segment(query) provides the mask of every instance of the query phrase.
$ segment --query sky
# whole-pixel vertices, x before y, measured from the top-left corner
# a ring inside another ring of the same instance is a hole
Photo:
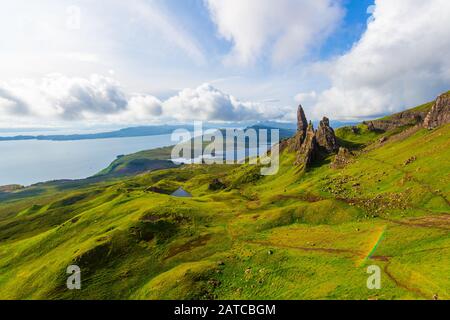
[[[0,128],[25,127],[94,127],[107,124],[130,125],[169,123],[185,123],[196,120],[223,122],[258,120],[295,121],[296,108],[301,102],[309,118],[316,120],[326,115],[332,120],[353,121],[377,117],[433,100],[437,95],[450,89],[450,29],[448,23],[450,0],[234,0],[111,0],[107,2],[87,0],[35,0],[0,1]]]

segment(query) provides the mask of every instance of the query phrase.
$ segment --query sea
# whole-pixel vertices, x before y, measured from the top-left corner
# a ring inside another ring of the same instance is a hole
[[[174,145],[175,143],[171,141],[171,135],[158,135],[153,136],[122,138],[66,141],[19,140],[13,141],[0,141],[0,185],[18,184],[25,186],[37,183],[63,179],[80,179],[90,177],[105,168],[120,155],[129,154],[145,150]]]

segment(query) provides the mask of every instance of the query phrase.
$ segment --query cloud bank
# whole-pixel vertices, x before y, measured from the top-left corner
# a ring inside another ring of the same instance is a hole
[[[38,81],[27,79],[17,80],[3,84],[0,88],[0,115],[10,117],[15,115],[26,118],[27,117],[45,118],[67,120],[79,120],[86,119],[95,115],[109,113],[118,113],[124,111],[127,106],[127,99],[118,84],[111,78],[94,75],[88,79],[82,78],[72,78],[57,74],[51,74]]]
[[[233,96],[223,92],[209,84],[204,84],[194,89],[186,88],[163,102],[152,95],[128,93],[113,79],[109,77],[94,75],[87,79],[83,78],[71,78],[58,74],[52,74],[38,81],[22,80],[0,85],[0,124],[4,125],[13,121],[17,123],[29,123],[36,125],[46,123],[60,123],[72,121],[88,121],[94,123],[101,123],[105,122],[121,124],[130,123],[183,122],[196,120],[211,121],[236,121],[274,119],[283,119],[291,108],[276,108],[264,103],[257,102],[241,101]]]

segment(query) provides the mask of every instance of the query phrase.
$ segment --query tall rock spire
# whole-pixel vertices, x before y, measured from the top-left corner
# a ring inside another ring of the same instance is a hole
[[[297,112],[297,132],[293,139],[293,143],[290,146],[290,150],[293,151],[299,151],[306,137],[307,130],[308,128],[308,124],[305,113],[301,105],[299,105]]]
[[[303,109],[302,105],[299,105],[297,113],[297,130],[302,132],[305,134],[308,127],[308,124],[305,113]]]

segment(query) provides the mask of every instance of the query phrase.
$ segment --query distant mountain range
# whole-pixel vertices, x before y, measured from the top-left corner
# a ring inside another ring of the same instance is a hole
[[[85,140],[102,139],[138,137],[171,134],[174,130],[181,129],[186,129],[190,131],[194,130],[194,125],[155,125],[153,126],[145,126],[131,127],[113,131],[97,133],[75,134],[33,135],[19,135],[4,137],[0,137],[0,141],[38,140],[51,141],[64,141]],[[272,121],[261,121],[259,122],[236,123],[220,124],[208,124],[204,126],[205,129],[216,128],[245,128],[251,127],[280,129],[282,131],[280,135],[282,137],[290,136],[296,129],[296,124],[292,123],[287,123]],[[335,128],[348,125],[353,125],[354,123],[347,122],[331,121],[331,126]]]
[[[41,140],[60,141],[83,140],[99,139],[118,138],[137,137],[158,135],[171,134],[174,130],[181,129],[193,130],[193,125],[159,125],[157,126],[149,126],[131,127],[109,132],[82,134],[58,135],[20,135],[9,137],[0,137],[0,141],[27,140]]]

